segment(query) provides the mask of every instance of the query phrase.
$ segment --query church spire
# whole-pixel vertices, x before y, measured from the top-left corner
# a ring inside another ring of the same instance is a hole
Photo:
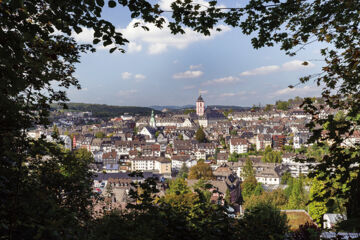
[[[150,127],[155,128],[156,128],[156,123],[153,109],[151,115],[151,117],[149,123]]]
[[[201,95],[202,94],[200,94],[196,102],[196,114],[199,116],[203,116],[205,111],[205,103]]]

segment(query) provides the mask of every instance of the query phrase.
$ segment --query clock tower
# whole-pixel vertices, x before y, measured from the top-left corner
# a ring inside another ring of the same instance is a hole
[[[200,95],[197,100],[196,103],[196,114],[199,116],[203,116],[205,111],[205,104],[203,99],[201,95]]]

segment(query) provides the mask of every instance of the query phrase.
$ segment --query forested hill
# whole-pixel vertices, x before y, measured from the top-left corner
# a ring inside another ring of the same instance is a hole
[[[98,104],[76,103],[68,103],[67,106],[69,111],[85,111],[92,112],[93,116],[96,117],[116,117],[121,115],[125,113],[129,113],[131,115],[150,115],[153,109],[146,107],[124,106],[114,106],[102,104]],[[51,107],[53,109],[59,109],[63,108],[60,105],[56,104],[52,104]],[[161,113],[158,111],[154,110],[154,113]]]

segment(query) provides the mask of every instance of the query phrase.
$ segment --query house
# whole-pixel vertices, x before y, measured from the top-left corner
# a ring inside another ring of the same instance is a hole
[[[213,171],[213,174],[216,180],[226,180],[229,176],[230,175],[234,174],[236,175],[232,169],[229,166],[224,163],[225,164],[221,164],[217,169]]]
[[[144,126],[146,127],[143,127],[141,131],[140,130],[139,134],[144,136],[148,139],[154,139],[155,137],[156,129],[152,127],[148,126]]]
[[[271,135],[267,134],[258,134],[256,137],[256,150],[258,151],[263,150],[268,146],[270,146],[270,148],[272,144],[272,140]]]
[[[103,138],[101,142],[101,150],[105,152],[109,152],[115,150],[115,146],[112,141],[111,138]]]
[[[118,159],[117,152],[114,150],[110,152],[103,153],[102,159],[104,166],[108,165],[109,164],[116,164],[118,163]]]
[[[282,135],[273,135],[272,138],[272,148],[275,149],[282,149],[283,145],[284,146],[286,142],[286,136]]]
[[[248,145],[249,145],[247,140],[246,139],[238,138],[234,138],[230,139],[230,153],[239,153],[237,154],[246,153],[248,150]]]
[[[236,212],[240,212],[241,196],[241,190],[240,185],[241,181],[235,176],[233,175],[229,175],[229,177],[224,180],[210,180],[206,182],[212,186],[209,190],[212,194],[210,201],[213,203],[222,204],[220,205],[224,204],[224,199],[228,198],[230,200],[230,204],[234,207]],[[195,185],[199,180],[187,180],[188,186],[191,187]],[[226,195],[229,194],[229,196]]]
[[[311,163],[295,161],[297,157],[299,159],[305,158],[305,156],[286,153],[287,154],[283,154],[282,159],[282,165],[287,168],[287,171],[290,172],[291,176],[295,177],[299,177],[302,173],[302,175],[307,175],[311,169],[311,167],[315,165],[317,163]]]
[[[160,145],[158,144],[151,144],[146,145],[143,145],[142,148],[142,156],[149,156],[160,157],[161,153],[160,149]]]
[[[326,229],[333,229],[336,225],[338,223],[344,220],[348,220],[347,219],[346,215],[341,214],[327,213],[323,215],[323,228]]]
[[[302,146],[307,146],[307,142],[311,135],[311,133],[304,133],[296,132],[298,133],[294,133],[293,143],[293,147],[296,149],[302,148],[300,147]]]
[[[229,158],[229,154],[225,152],[226,153],[218,153],[217,156],[217,164],[222,165],[220,164],[227,163]]]
[[[160,133],[158,136],[156,141],[161,144],[167,144],[168,143],[168,139],[163,135],[165,134]]]
[[[90,148],[91,152],[100,151],[101,149],[102,139],[100,138],[94,138],[91,143],[91,144]]]
[[[187,117],[181,125],[181,127],[186,128],[191,128],[196,126],[196,124],[190,119],[188,118]]]
[[[267,185],[279,185],[281,180],[281,178],[277,170],[281,165],[273,163],[265,163],[261,162],[260,158],[256,158],[252,159],[250,157],[250,160],[252,160],[256,180],[261,183]],[[245,159],[243,159],[238,162],[230,162],[226,164],[236,173],[236,174],[241,180],[245,180],[244,179],[242,175],[242,170],[245,165]]]
[[[203,150],[196,150],[195,153],[196,160],[200,160],[201,159],[205,160],[207,159],[207,155],[205,151]]]
[[[244,131],[246,132],[242,132],[240,135],[240,138],[246,139],[250,144],[256,144],[256,137],[252,131]]]
[[[259,182],[266,185],[279,185],[281,181],[281,177],[279,175],[275,170],[275,168],[266,168],[268,169],[257,170],[255,174],[255,179],[256,177],[257,182]]]
[[[132,159],[130,159],[131,166],[131,170],[134,171],[151,171],[166,175],[167,176],[171,176],[171,162],[169,159],[161,157],[136,157]]]
[[[199,143],[195,145],[197,146],[195,147],[199,150],[197,151],[203,151],[206,153],[204,154],[210,155],[214,155],[216,151],[216,146],[217,148],[216,144],[212,143]]]
[[[97,163],[103,163],[102,156],[103,158],[103,152],[101,151],[95,151],[93,152],[92,153],[96,164]]]
[[[172,155],[171,158],[171,168],[175,170],[180,170],[184,163],[186,167],[190,168],[198,163],[197,162],[194,158],[193,160],[190,155]]]

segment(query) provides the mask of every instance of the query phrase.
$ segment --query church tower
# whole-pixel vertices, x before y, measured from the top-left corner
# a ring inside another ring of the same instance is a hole
[[[154,115],[154,111],[152,110],[150,121],[149,123],[150,127],[155,128],[156,128],[156,123]]]
[[[205,104],[203,99],[201,95],[200,95],[197,100],[196,103],[196,114],[199,116],[203,116],[205,111]]]

